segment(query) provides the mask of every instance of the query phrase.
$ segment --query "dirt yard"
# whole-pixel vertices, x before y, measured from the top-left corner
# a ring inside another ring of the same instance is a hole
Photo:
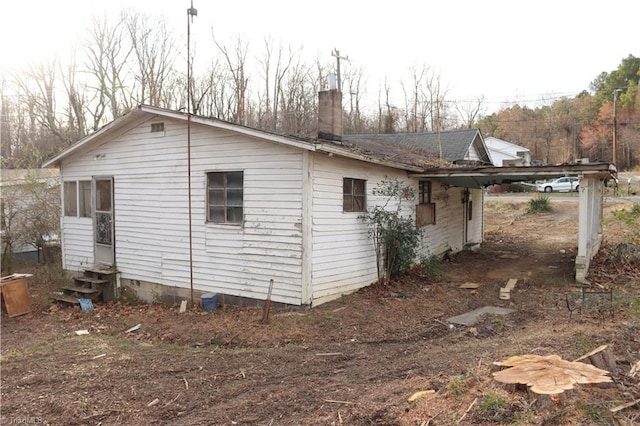
[[[631,238],[631,226],[612,218],[611,209],[631,208],[631,204],[608,205],[605,217],[606,240],[593,268],[593,289],[614,288],[614,303],[598,296],[581,304],[581,293],[572,280],[577,243],[577,203],[553,201],[553,213],[525,215],[525,202],[488,201],[485,213],[487,241],[479,251],[460,253],[429,272],[441,277],[427,278],[422,271],[400,279],[385,288],[372,287],[307,311],[273,311],[269,325],[261,325],[262,310],[225,306],[212,313],[195,310],[180,314],[177,306],[139,305],[130,303],[96,304],[94,313],[48,303],[45,295],[51,285],[40,271],[30,283],[35,312],[11,319],[2,313],[1,375],[2,424],[101,425],[455,425],[513,424],[520,425],[628,425],[640,421],[639,405],[619,410],[615,420],[609,409],[640,398],[640,374],[629,376],[630,368],[640,360],[640,278],[637,265],[615,264],[607,260],[618,242]],[[525,390],[511,390],[493,380],[494,362],[519,354],[556,355],[571,361],[603,344],[612,344],[616,362],[612,385],[579,385],[561,401],[544,405]],[[512,308],[516,311],[506,316],[485,316],[475,327],[451,326],[447,318],[487,305]],[[510,300],[499,300],[499,289],[511,278],[519,279]],[[414,392],[433,390],[426,397],[407,402]],[[459,285],[470,282],[479,284],[478,289],[462,289]],[[76,335],[77,330],[88,330],[88,335]],[[124,332],[139,323],[137,331]]]

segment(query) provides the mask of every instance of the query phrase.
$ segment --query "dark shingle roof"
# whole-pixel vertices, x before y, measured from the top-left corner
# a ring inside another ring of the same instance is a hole
[[[343,143],[351,144],[365,148],[369,145],[376,142],[385,142],[411,149],[430,153],[436,156],[436,158],[440,156],[440,146],[442,146],[442,153],[443,159],[452,163],[467,159],[469,149],[473,145],[483,161],[490,164],[490,160],[478,129],[469,129],[465,130],[458,130],[437,132],[421,133],[364,134],[343,135]]]

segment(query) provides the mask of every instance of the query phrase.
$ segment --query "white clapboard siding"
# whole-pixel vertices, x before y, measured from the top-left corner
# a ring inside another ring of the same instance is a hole
[[[193,285],[196,290],[259,298],[265,296],[271,279],[275,280],[272,301],[301,304],[302,231],[302,151],[280,145],[192,123],[191,140],[191,154]],[[63,163],[63,180],[89,179],[93,176],[114,176],[114,211],[117,266],[123,279],[136,279],[172,286],[189,287],[189,234],[186,123],[165,118],[165,136],[150,133],[150,123],[159,121],[154,118],[103,144],[78,153]],[[244,171],[244,226],[212,224],[206,223],[206,173],[217,171]],[[84,238],[70,238],[65,241],[66,258],[79,260],[82,254],[93,255],[91,224]]]
[[[312,272],[313,303],[317,304],[334,299],[377,281],[376,259],[373,244],[368,235],[368,226],[362,218],[363,213],[353,212],[343,212],[343,178],[366,179],[367,205],[370,208],[383,201],[371,195],[374,188],[386,177],[390,179],[398,178],[407,181],[405,173],[356,161],[318,155],[314,160],[313,181],[313,217],[312,221],[313,249]]]
[[[434,255],[438,255],[448,250],[458,251],[463,249],[464,245],[464,205],[461,201],[463,196],[463,188],[450,187],[448,188],[434,182],[432,186],[433,193],[432,201],[436,203],[436,224],[422,226],[420,254],[425,256]],[[477,235],[478,231],[483,227],[481,225],[482,221],[481,212],[477,214],[476,196],[474,191],[474,204],[473,223],[474,231],[469,230],[469,237]]]
[[[65,217],[62,220],[62,249],[63,261],[66,269],[73,271],[80,271],[83,267],[94,264],[93,237],[93,228],[91,218]]]
[[[484,191],[481,189],[472,189],[473,205],[473,219],[470,225],[469,242],[477,243],[481,243],[483,241],[484,233],[484,215],[483,217]]]

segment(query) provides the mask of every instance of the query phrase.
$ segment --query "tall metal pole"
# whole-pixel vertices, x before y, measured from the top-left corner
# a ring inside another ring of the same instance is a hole
[[[613,129],[612,152],[612,163],[615,165],[617,162],[617,121],[616,108],[617,94],[623,90],[621,89],[615,89],[613,93],[614,97],[613,108]]]
[[[349,60],[348,56],[344,57],[340,56],[340,53],[335,47],[333,52],[332,50],[332,56],[336,57],[337,65],[336,73],[337,73],[337,87],[339,92],[342,92],[341,77],[340,60],[343,59],[348,61]]]
[[[188,207],[189,261],[189,270],[190,292],[191,306],[194,307],[193,267],[193,243],[192,220],[192,199],[191,176],[191,71],[190,48],[190,26],[194,16],[197,16],[197,11],[193,6],[193,1],[191,1],[191,6],[187,11],[187,94],[187,166],[188,188]]]

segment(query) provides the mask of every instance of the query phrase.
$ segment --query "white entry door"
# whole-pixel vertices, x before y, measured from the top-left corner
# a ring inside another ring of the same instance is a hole
[[[94,214],[93,220],[94,230],[94,249],[95,263],[99,264],[112,266],[114,263],[114,234],[113,201],[113,178],[109,177],[105,178],[94,178],[92,186]]]

